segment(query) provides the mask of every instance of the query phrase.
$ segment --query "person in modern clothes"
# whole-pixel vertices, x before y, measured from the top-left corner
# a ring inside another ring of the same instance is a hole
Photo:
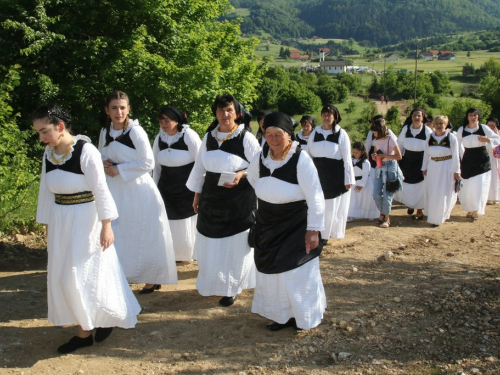
[[[158,187],[164,202],[169,222],[170,229],[172,236],[176,261],[189,261],[197,259],[194,253],[194,242],[196,234],[196,227],[197,217],[192,206],[194,195],[185,185],[192,170],[201,142],[197,133],[188,126],[186,114],[175,107],[165,106],[160,109],[159,115],[160,131],[154,141],[153,150],[155,165],[153,172],[153,178]]]
[[[491,169],[491,177],[490,188],[488,198],[488,204],[497,204],[500,200],[500,162],[498,158],[494,156],[493,151],[493,147],[488,147],[488,152],[490,157]],[[496,135],[500,135],[500,126],[498,118],[491,117],[486,120],[486,124]]]
[[[454,134],[447,127],[449,121],[447,116],[436,116],[433,120],[433,131],[425,147],[422,170],[425,177],[427,222],[437,227],[450,217],[451,212],[457,200],[457,194],[455,190],[456,181],[460,180],[460,164],[458,142]]]
[[[291,118],[284,113],[274,112],[265,117],[264,126],[267,141],[262,151],[252,161],[248,170],[248,180],[255,189],[258,199],[258,207],[255,225],[248,240],[254,244],[257,279],[252,307],[252,312],[274,321],[266,326],[272,332],[288,327],[310,330],[320,324],[326,307],[326,299],[319,268],[319,256],[323,247],[319,239],[320,231],[324,226],[324,200],[318,175],[310,156],[301,149],[296,141],[292,142],[293,126]]]
[[[187,182],[187,187],[195,193],[193,204],[194,210],[198,213],[197,232],[195,243],[199,271],[196,285],[199,293],[203,296],[222,296],[219,302],[224,307],[231,306],[243,289],[255,287],[255,266],[253,258],[253,251],[248,244],[248,232],[253,223],[256,206],[255,192],[246,178],[246,170],[251,160],[260,150],[259,143],[253,135],[245,130],[243,125],[237,125],[236,120],[241,114],[241,104],[231,95],[221,95],[215,99],[212,110],[217,119],[204,137],[192,171]]]
[[[136,325],[140,307],[128,285],[113,244],[114,238],[111,222],[118,217],[116,206],[108,189],[99,151],[90,143],[89,137],[71,134],[71,119],[67,112],[55,105],[39,107],[34,114],[33,126],[45,148],[43,159],[36,221],[46,225],[48,258],[47,277],[48,321],[59,326],[78,324],[78,334],[57,349],[61,353],[70,353],[80,348],[93,345],[94,340],[91,331],[95,329],[95,342],[102,342],[110,335],[113,327],[132,328]]]
[[[312,157],[318,172],[325,200],[325,228],[322,232],[322,240],[325,244],[329,238],[344,238],[351,191],[351,185],[355,183],[355,179],[351,157],[351,148],[349,136],[338,124],[342,119],[337,108],[332,105],[323,106],[321,113],[323,125],[315,128],[308,139],[308,152]]]
[[[164,204],[159,191],[150,174],[154,166],[154,158],[147,134],[136,120],[129,119],[130,107],[128,97],[124,92],[116,91],[109,94],[106,99],[105,111],[107,118],[104,122],[99,141],[99,149],[102,155],[108,186],[116,203],[120,217],[113,222],[118,255],[126,276],[129,283],[146,283],[140,294],[147,294],[161,288],[161,284],[177,284],[177,272],[171,234]]]
[[[469,108],[466,113],[464,120],[463,126],[458,129],[457,134],[458,141],[461,146],[460,152],[461,156],[461,174],[463,185],[459,192],[458,197],[462,207],[467,212],[466,217],[476,221],[479,215],[484,215],[490,187],[491,177],[491,164],[487,149],[487,146],[493,148],[500,143],[500,136],[496,134],[487,126],[480,123],[480,111],[476,108]]]

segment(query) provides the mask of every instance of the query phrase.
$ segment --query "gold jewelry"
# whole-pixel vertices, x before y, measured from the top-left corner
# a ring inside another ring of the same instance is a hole
[[[273,157],[273,151],[271,148],[270,155],[271,159],[275,161],[283,161],[290,150],[291,148],[292,143],[290,142],[283,153],[282,157],[277,159]]]
[[[71,150],[71,148],[74,144],[74,142],[72,140],[71,142],[63,155],[60,159],[57,159],[55,156],[55,146],[52,150],[50,155],[52,162],[54,162],[56,164],[60,164],[69,154]]]
[[[227,136],[222,139],[219,139],[218,136],[218,129],[215,130],[215,136],[216,140],[220,142],[224,142],[225,141],[231,137],[238,127],[238,126],[236,123],[233,128]]]

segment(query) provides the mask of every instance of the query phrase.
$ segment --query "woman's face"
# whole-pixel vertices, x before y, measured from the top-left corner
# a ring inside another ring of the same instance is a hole
[[[268,127],[265,131],[266,142],[267,142],[274,153],[279,153],[285,150],[291,140],[291,136],[280,128],[272,127]]]
[[[422,124],[423,120],[423,115],[421,111],[414,111],[412,115],[412,120],[413,124],[420,125]]]
[[[493,121],[488,121],[486,125],[492,130],[495,131],[496,129],[496,123]]]
[[[479,119],[479,113],[477,111],[473,111],[475,112],[468,113],[467,117],[470,125],[476,125]]]
[[[374,130],[372,130],[373,136],[374,134],[375,139],[378,139],[378,131]]]
[[[58,145],[64,128],[63,122],[58,125],[54,125],[46,122],[45,119],[38,119],[33,121],[33,128],[38,134],[40,140],[44,145],[52,147],[56,147]]]
[[[165,115],[161,115],[161,117],[159,120],[160,127],[163,131],[169,135],[173,135],[177,133],[177,128],[178,122]]]
[[[130,107],[126,99],[114,99],[110,101],[110,102],[106,108],[105,106],[105,110],[114,125],[123,125],[130,111]]]
[[[357,149],[353,148],[352,152],[354,157],[357,159],[360,159],[362,155],[362,151]]]
[[[308,120],[305,120],[301,122],[301,127],[304,135],[309,135],[312,131],[313,127],[312,125],[312,121]]]
[[[436,135],[438,135],[439,136],[444,134],[447,124],[444,120],[440,119],[438,119],[433,122],[433,127],[435,131]]]
[[[217,108],[216,112],[216,116],[220,126],[227,128],[231,128],[235,125],[236,113],[234,103],[232,103],[227,106],[223,108]]]
[[[328,111],[321,113],[322,121],[323,125],[330,126],[334,123],[335,118],[333,113],[329,111]]]

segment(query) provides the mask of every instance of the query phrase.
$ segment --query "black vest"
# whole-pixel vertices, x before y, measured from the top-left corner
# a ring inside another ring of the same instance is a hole
[[[260,158],[260,178],[267,177],[271,176],[280,180],[293,184],[298,184],[297,173],[297,167],[300,155],[302,151],[298,146],[295,152],[288,162],[284,165],[274,170],[272,174],[268,168],[263,164],[262,158]],[[264,157],[266,157],[269,151],[269,147],[266,143],[262,152]]]
[[[324,140],[338,144],[339,142],[340,130],[335,133],[329,134],[325,139],[324,135],[318,132],[315,132],[314,142],[317,142],[326,141]]]
[[[48,160],[48,157],[46,156],[47,159],[45,165],[46,169],[46,173],[57,169],[72,173],[79,174],[84,174],[81,168],[80,159],[82,153],[83,147],[87,141],[81,139],[73,146],[73,150],[71,158],[64,163],[60,165],[58,164],[54,164]]]
[[[244,128],[238,135],[232,138],[225,141],[219,146],[218,142],[211,132],[207,132],[207,138],[206,143],[207,151],[214,151],[219,150],[238,156],[248,162],[244,152],[244,145],[243,141],[247,131]]]
[[[160,150],[168,149],[169,148],[179,150],[183,150],[188,151],[188,148],[184,140],[185,132],[176,142],[170,145],[162,141],[161,137],[159,137],[159,140],[158,145]]]
[[[131,128],[130,130],[114,139],[108,134],[106,134],[106,139],[109,140],[109,143],[115,141],[124,145],[130,148],[135,149],[135,144],[134,146],[133,142],[130,137],[130,133],[132,130]]]
[[[465,132],[465,125],[462,129],[462,138],[472,135],[485,136],[485,133],[483,128],[481,124],[480,123],[479,128],[476,132],[470,133],[472,132]]]
[[[423,125],[421,131],[414,137],[411,131],[412,126],[410,123],[408,126],[407,124],[406,138],[413,138],[422,140],[426,140],[426,127],[427,126]]]
[[[433,134],[430,135],[428,144],[430,148],[431,147],[434,146],[438,146],[442,147],[451,148],[451,147],[449,136],[449,132],[442,140],[438,142],[434,137]]]

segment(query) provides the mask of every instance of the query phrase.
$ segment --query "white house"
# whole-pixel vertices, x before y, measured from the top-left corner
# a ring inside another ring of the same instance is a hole
[[[338,60],[336,61],[321,61],[320,64],[320,69],[329,74],[330,75],[334,75],[342,73],[347,71],[347,62],[342,60]]]

